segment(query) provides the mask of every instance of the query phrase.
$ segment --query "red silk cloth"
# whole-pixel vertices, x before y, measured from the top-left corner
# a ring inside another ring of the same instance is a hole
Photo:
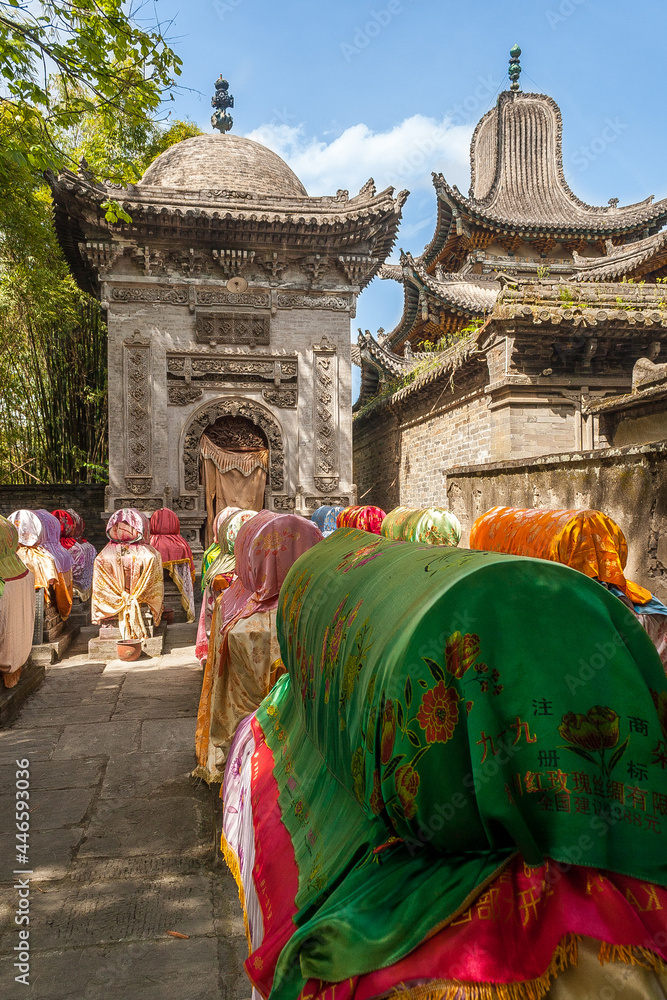
[[[163,565],[174,562],[189,561],[194,581],[195,565],[190,546],[180,533],[180,520],[173,510],[167,508],[163,508],[154,512],[150,519],[150,545],[158,551],[162,558]]]
[[[369,533],[380,534],[382,523],[386,516],[386,512],[379,507],[371,506],[351,506],[343,509],[337,516],[337,527],[350,527],[371,532]]]
[[[309,980],[302,994],[303,1000],[368,1000],[404,990],[405,985],[447,980],[476,984],[508,984],[540,979],[547,972],[560,943],[570,935],[589,936],[605,944],[622,948],[647,948],[667,962],[667,889],[629,877],[550,861],[538,868],[528,868],[517,855],[461,915],[395,965],[337,983]],[[291,840],[281,819],[277,784],[273,775],[274,758],[255,715],[251,720],[255,743],[251,772],[251,795],[255,842],[254,882],[262,912],[264,931],[262,943],[244,963],[252,985],[268,998],[279,953],[294,932],[298,872]],[[577,845],[573,845],[572,858],[577,858]]]

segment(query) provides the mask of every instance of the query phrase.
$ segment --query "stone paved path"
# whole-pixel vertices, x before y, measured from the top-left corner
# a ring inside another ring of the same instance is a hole
[[[28,997],[32,1000],[168,1000],[243,1000],[251,991],[242,969],[247,947],[236,887],[225,866],[217,844],[220,800],[188,775],[194,765],[194,736],[201,670],[194,656],[195,626],[171,626],[164,657],[132,663],[89,663],[84,653],[91,630],[86,628],[67,659],[49,669],[42,687],[30,697],[13,726],[0,733],[0,998]],[[33,870],[30,897],[30,989],[14,982],[14,946],[19,943],[14,917],[19,897],[14,883],[14,795],[16,758],[30,759],[30,866]],[[185,939],[169,936],[168,930],[189,936]]]

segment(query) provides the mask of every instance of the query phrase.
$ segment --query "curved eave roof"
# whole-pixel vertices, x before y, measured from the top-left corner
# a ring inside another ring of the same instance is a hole
[[[65,170],[59,176],[47,175],[54,203],[57,234],[74,275],[82,288],[93,291],[97,278],[78,253],[78,244],[88,239],[99,240],[126,231],[125,223],[109,224],[100,206],[107,200],[117,201],[132,218],[129,234],[131,239],[142,238],[142,228],[151,229],[158,224],[187,226],[204,230],[208,240],[219,238],[219,231],[227,226],[252,226],[255,232],[296,234],[303,231],[336,237],[342,251],[364,243],[368,244],[373,259],[359,286],[364,287],[373,277],[393,248],[407,191],[395,196],[392,186],[377,194],[373,182],[368,182],[357,196],[350,199],[345,192],[333,197],[264,196],[231,191],[187,191],[135,184],[124,188],[94,182],[87,177]]]
[[[613,281],[630,274],[647,273],[667,266],[667,231],[663,231],[643,240],[627,245],[616,247],[605,257],[592,259],[583,258],[577,254],[574,255],[575,272],[572,279],[579,281]]]
[[[524,232],[528,235],[550,234],[604,236],[628,234],[645,227],[661,227],[667,220],[667,198],[655,203],[652,196],[642,202],[622,207],[594,207],[586,205],[572,196],[571,211],[558,213],[549,211],[549,206],[536,202],[534,211],[530,213],[511,210],[513,206],[507,206],[508,211],[488,211],[484,205],[464,195],[455,187],[449,185],[441,173],[433,178],[438,198],[446,204],[452,212],[461,214],[483,227],[505,232]]]

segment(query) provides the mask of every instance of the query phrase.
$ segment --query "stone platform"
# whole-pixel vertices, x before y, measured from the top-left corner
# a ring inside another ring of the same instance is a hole
[[[64,623],[64,626],[57,636],[50,641],[47,641],[33,645],[31,653],[31,659],[33,663],[49,665],[60,660],[62,658],[74,639],[78,636],[80,629],[79,625],[71,624],[69,621]]]
[[[96,661],[109,661],[118,659],[117,644],[122,638],[119,628],[104,627],[104,634],[89,640],[88,647],[88,659]],[[144,639],[142,643],[142,654],[151,657],[157,657],[162,655],[167,627],[164,623],[154,629],[154,636]],[[139,661],[130,661],[130,666],[132,662],[141,662]]]
[[[90,598],[83,603],[78,596],[74,596],[72,610],[68,620],[73,623],[80,626],[89,626],[91,623],[91,602]]]
[[[12,688],[5,688],[0,680],[0,728],[5,727],[11,723],[30,694],[40,686],[46,674],[46,663],[33,663],[30,658],[23,667],[19,682]]]

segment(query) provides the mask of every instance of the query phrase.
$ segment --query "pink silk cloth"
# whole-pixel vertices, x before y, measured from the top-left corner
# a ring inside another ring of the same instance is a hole
[[[372,533],[377,534],[381,533],[382,522],[386,516],[386,512],[379,507],[371,506],[351,506],[343,509],[337,516],[337,527],[352,527]]]
[[[79,514],[71,509],[57,509],[51,513],[59,520],[61,528],[60,544],[71,554],[73,565],[73,586],[75,595],[84,603],[91,597],[94,560],[97,554],[94,546],[83,537],[85,523]]]
[[[203,666],[208,656],[209,642],[214,606],[220,591],[227,589],[236,580],[235,546],[236,539],[243,524],[257,516],[257,511],[229,507],[224,509],[216,520],[215,531],[219,543],[218,552],[204,571],[203,596],[196,641],[195,655]],[[226,511],[232,511],[223,518]]]
[[[11,513],[8,519],[17,529],[19,542],[17,553],[22,562],[31,570],[34,576],[34,587],[44,589],[44,599],[46,603],[55,606],[62,619],[67,619],[71,613],[73,598],[73,563],[71,555],[60,544],[60,522],[46,510],[33,511],[22,509]]]
[[[227,676],[229,669],[229,633],[238,622],[259,612],[274,611],[277,607],[280,589],[293,563],[306,551],[323,538],[321,531],[310,521],[293,514],[279,514],[264,509],[240,528],[235,545],[237,580],[219,596],[215,606],[211,631],[211,641],[205,669],[197,720],[196,747],[198,766],[193,774],[210,782],[222,780],[225,754],[239,718],[235,718],[234,705],[229,703]]]
[[[113,542],[136,543],[143,541],[148,542],[150,535],[150,523],[146,515],[133,508],[124,508],[114,512],[107,522],[106,531],[108,538]]]
[[[626,876],[551,861],[531,869],[516,855],[471,903],[469,907],[395,965],[336,983],[309,980],[301,996],[306,1000],[373,1000],[379,997],[479,1000],[486,998],[526,1000],[550,996],[549,982],[566,974],[574,985],[586,944],[591,942],[604,965],[599,965],[594,992],[573,990],[570,1000],[605,996],[606,979],[616,965],[627,974],[627,993],[611,991],[610,996],[651,998],[662,994],[629,991],[636,961],[653,975],[667,959],[667,889]],[[264,998],[270,995],[277,958],[294,931],[299,878],[292,845],[281,818],[273,755],[253,714],[251,720],[252,740],[243,726],[232,743],[222,794],[236,804],[240,798],[233,786],[250,778],[251,800],[240,823],[224,821],[222,849],[246,901],[251,954],[245,964],[252,985]],[[254,829],[252,866],[244,862],[250,820]],[[572,858],[583,852],[573,844]]]

